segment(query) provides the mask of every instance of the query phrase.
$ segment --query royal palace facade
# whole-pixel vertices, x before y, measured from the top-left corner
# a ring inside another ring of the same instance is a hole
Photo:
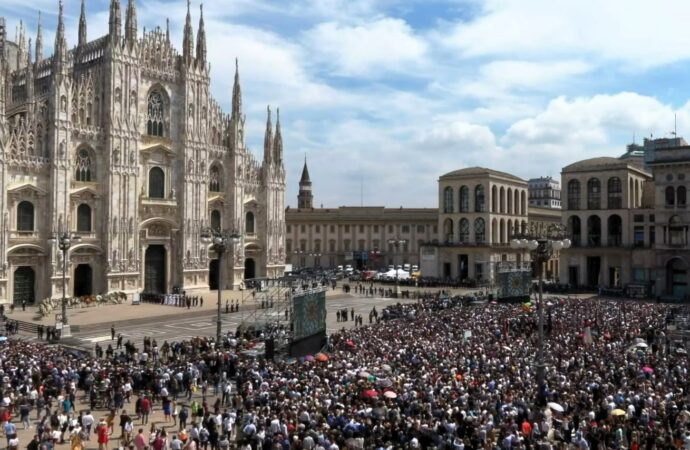
[[[63,252],[47,240],[62,232],[74,237],[66,262],[67,297],[118,291],[165,293],[174,289],[208,289],[221,269],[225,287],[238,286],[244,278],[280,276],[284,270],[285,213],[284,202],[285,176],[279,115],[274,128],[269,109],[264,142],[263,160],[256,159],[245,144],[245,129],[239,73],[235,73],[230,115],[223,112],[210,93],[210,71],[202,9],[195,39],[188,7],[181,54],[172,46],[168,26],[139,34],[134,1],[129,0],[123,17],[119,0],[111,0],[108,35],[88,41],[86,13],[82,2],[77,45],[68,50],[61,3],[53,55],[44,59],[40,15],[34,49],[21,28],[14,42],[6,40],[5,21],[0,19],[0,212],[0,302],[30,302],[63,295]],[[239,232],[240,240],[224,255],[220,270],[217,256],[199,237],[209,227]]]

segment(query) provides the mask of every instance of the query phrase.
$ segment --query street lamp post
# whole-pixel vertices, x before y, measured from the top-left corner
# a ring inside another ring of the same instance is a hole
[[[388,239],[388,243],[394,246],[397,255],[399,251],[400,246],[406,244],[408,240],[398,237]],[[399,298],[400,294],[399,277],[399,270],[396,264],[395,271],[395,289],[394,294],[395,298]],[[394,260],[395,262],[395,257]]]
[[[240,235],[234,231],[207,228],[201,232],[201,241],[206,244],[209,244],[218,257],[217,289],[217,310],[216,333],[216,342],[217,348],[220,348],[221,342],[221,306],[222,284],[222,259],[223,255],[231,244],[234,245],[240,241]]]
[[[545,381],[544,340],[543,290],[543,280],[544,264],[552,257],[554,253],[571,246],[571,240],[567,239],[566,228],[563,224],[552,224],[547,226],[539,223],[532,223],[528,228],[517,232],[511,236],[510,246],[514,249],[525,249],[529,251],[533,262],[535,262],[539,281],[539,299],[537,307],[538,317],[538,329],[539,337],[537,354],[536,373],[538,391],[541,392]]]
[[[47,241],[52,245],[57,245],[63,255],[62,260],[62,290],[61,313],[62,314],[60,337],[70,337],[71,333],[70,326],[68,321],[66,303],[66,280],[67,258],[69,250],[72,244],[81,240],[80,236],[72,235],[66,232],[57,232],[54,237]]]

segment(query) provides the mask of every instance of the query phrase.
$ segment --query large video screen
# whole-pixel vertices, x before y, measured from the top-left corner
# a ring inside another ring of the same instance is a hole
[[[326,294],[324,290],[319,292],[309,293],[303,294],[293,297],[293,321],[294,325],[293,340],[296,341],[301,339],[321,332],[325,332],[326,328]]]
[[[507,272],[499,273],[499,284],[500,288],[499,293],[499,298],[529,297],[531,292],[532,276],[531,271],[511,271]]]

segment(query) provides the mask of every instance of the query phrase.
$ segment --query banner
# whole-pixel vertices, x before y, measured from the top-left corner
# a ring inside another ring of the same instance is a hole
[[[531,271],[509,271],[507,272],[501,272],[498,274],[500,290],[499,298],[529,297],[531,291],[532,275]]]

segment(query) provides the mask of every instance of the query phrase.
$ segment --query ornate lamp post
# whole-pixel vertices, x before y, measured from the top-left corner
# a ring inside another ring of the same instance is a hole
[[[207,228],[201,232],[200,237],[202,242],[210,246],[217,255],[218,259],[217,287],[218,291],[217,296],[217,311],[216,334],[216,344],[219,348],[221,344],[221,305],[222,283],[222,259],[223,255],[231,245],[233,246],[239,242],[241,237],[236,231],[222,230]]]
[[[61,313],[62,317],[61,326],[62,324],[60,335],[62,337],[71,337],[71,331],[68,321],[66,303],[66,278],[67,256],[72,243],[79,242],[81,238],[75,235],[71,235],[66,232],[57,232],[52,239],[47,240],[52,245],[57,245],[63,255],[62,260],[62,292]]]
[[[399,252],[399,247],[407,243],[407,240],[399,237],[394,238],[388,239],[388,243],[394,246],[397,255]],[[395,298],[399,298],[400,294],[399,279],[399,270],[396,265],[395,269],[396,273],[395,278],[395,288],[394,295],[395,293]],[[395,257],[394,260],[395,262]]]
[[[544,326],[543,303],[543,280],[544,264],[552,257],[554,253],[571,246],[571,241],[567,238],[566,227],[561,224],[554,224],[546,225],[542,223],[532,223],[528,228],[521,231],[516,231],[511,237],[510,246],[514,249],[525,249],[529,251],[532,259],[535,263],[539,281],[539,299],[537,307],[538,317],[538,328],[539,336],[536,369],[537,383],[540,392],[544,384],[545,374],[544,351]]]

